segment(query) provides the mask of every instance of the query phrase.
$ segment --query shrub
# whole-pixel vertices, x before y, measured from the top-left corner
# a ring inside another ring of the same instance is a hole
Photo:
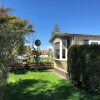
[[[70,49],[69,47],[68,54],[68,69],[69,77],[75,85],[81,86],[85,88],[86,90],[94,92],[99,92],[100,90],[100,46],[98,45],[83,45],[77,46],[79,45],[76,45],[72,46]]]

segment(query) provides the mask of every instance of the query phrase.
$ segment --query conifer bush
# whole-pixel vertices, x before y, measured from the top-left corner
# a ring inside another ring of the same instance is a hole
[[[87,90],[92,92],[96,92],[100,93],[100,45],[75,45],[71,47],[70,47],[68,51],[68,69],[69,77],[75,85],[83,87]]]

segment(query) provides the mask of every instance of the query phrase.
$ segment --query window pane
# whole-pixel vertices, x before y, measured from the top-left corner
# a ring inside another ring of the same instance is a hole
[[[62,43],[63,48],[66,47],[66,42],[64,40]]]
[[[89,44],[89,40],[83,40],[83,44]]]
[[[91,44],[98,44],[98,42],[91,42]]]
[[[54,57],[58,59],[60,58],[60,43],[58,42],[56,43],[54,43]]]
[[[69,48],[71,44],[71,40],[69,39],[67,39],[67,48]]]
[[[62,52],[62,58],[65,58],[65,49],[63,49]]]
[[[55,58],[59,59],[60,57],[60,50],[58,49],[56,49],[56,54]]]
[[[65,58],[66,54],[65,56],[66,46],[66,42],[68,41],[64,40],[62,42],[62,58],[65,59],[66,57]]]

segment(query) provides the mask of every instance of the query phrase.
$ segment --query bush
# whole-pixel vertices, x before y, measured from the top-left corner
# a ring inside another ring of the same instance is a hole
[[[68,54],[68,69],[69,77],[75,85],[83,87],[87,90],[90,91],[94,92],[98,92],[99,94],[100,90],[100,46],[98,45],[83,45],[77,46],[79,45],[76,45],[72,46],[70,49],[69,47]]]
[[[6,82],[7,76],[7,72],[3,69],[4,68],[0,66],[0,100],[3,100],[3,97],[5,89]]]

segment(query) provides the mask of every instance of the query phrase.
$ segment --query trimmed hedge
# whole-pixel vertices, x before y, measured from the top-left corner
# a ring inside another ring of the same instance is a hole
[[[87,90],[89,91],[96,92],[100,93],[100,45],[75,45],[71,47],[70,47],[68,51],[68,69],[69,77],[75,85],[82,87],[83,87]]]

